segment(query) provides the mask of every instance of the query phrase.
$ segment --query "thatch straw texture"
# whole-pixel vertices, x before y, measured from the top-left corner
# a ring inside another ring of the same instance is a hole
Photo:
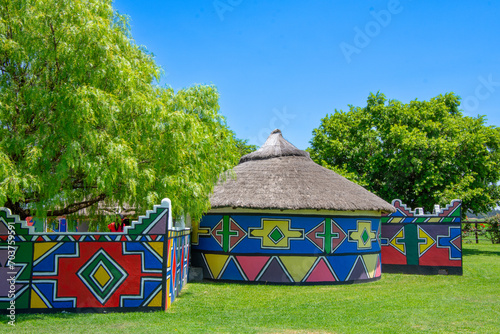
[[[239,164],[233,169],[236,178],[228,177],[217,184],[211,199],[211,208],[219,208],[276,209],[289,210],[308,209],[341,211],[372,211],[395,212],[395,207],[358,185],[332,171],[314,163],[307,152],[298,149],[283,138],[279,130],[274,130],[265,144],[258,150],[242,157]]]
[[[275,129],[270,135],[266,141],[263,146],[256,151],[249,154],[245,155],[241,158],[239,162],[240,164],[247,161],[254,160],[258,160],[267,159],[275,157],[290,156],[298,156],[309,157],[309,153],[298,149],[292,144],[283,138],[281,131],[279,129]]]

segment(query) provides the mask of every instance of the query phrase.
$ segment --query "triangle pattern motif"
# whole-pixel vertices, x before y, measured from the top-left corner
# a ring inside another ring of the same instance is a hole
[[[338,281],[332,272],[332,271],[329,265],[325,260],[324,258],[320,257],[316,264],[312,269],[305,280],[307,282],[331,282]]]
[[[433,246],[436,242],[426,231],[419,226],[418,225],[418,230],[419,250],[419,256],[422,256],[427,250]]]
[[[301,282],[314,264],[316,260],[316,257],[292,256],[281,256],[280,259],[284,265],[290,275],[293,279],[294,282]]]
[[[226,262],[225,267],[220,275],[220,279],[227,280],[236,280],[241,281],[246,279],[244,275],[233,257],[230,257],[228,261]]]
[[[376,277],[377,268],[380,271],[377,267],[379,258],[379,254],[365,254],[367,255],[362,255],[367,271],[368,275],[369,278],[373,278]]]
[[[278,257],[272,257],[265,267],[260,275],[257,280],[263,282],[269,282],[288,283],[292,282],[290,277],[284,268],[281,262]]]
[[[249,281],[254,281],[259,273],[260,273],[262,269],[268,261],[270,257],[268,256],[236,256],[236,258],[245,275]]]
[[[361,256],[358,256],[354,265],[351,269],[351,270],[346,280],[359,280],[368,279],[369,277],[364,264]]]
[[[204,254],[205,260],[208,268],[213,278],[217,279],[225,264],[229,256],[228,255],[216,254]]]

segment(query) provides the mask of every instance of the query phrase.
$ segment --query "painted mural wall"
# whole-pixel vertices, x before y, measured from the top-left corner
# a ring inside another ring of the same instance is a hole
[[[391,203],[398,211],[382,217],[382,233],[381,237],[382,249],[382,272],[387,273],[436,274],[447,274],[462,275],[462,251],[461,228],[461,200],[454,200],[443,209],[437,207],[433,213],[425,213],[418,209],[413,210],[409,208],[398,199]]]
[[[18,312],[60,312],[64,310],[74,312],[83,312],[161,310],[168,308],[187,281],[190,246],[190,229],[175,230],[172,225],[170,200],[164,199],[162,203],[126,227],[123,233],[36,233],[34,228],[10,213],[8,209],[0,208],[0,309],[1,313]]]
[[[209,214],[204,216],[198,228],[193,230],[192,249],[192,266],[203,268],[205,278],[215,280],[243,282],[290,284],[325,284],[348,283],[377,280],[381,277],[380,241],[378,237],[380,233],[380,217],[310,216],[289,215]]]

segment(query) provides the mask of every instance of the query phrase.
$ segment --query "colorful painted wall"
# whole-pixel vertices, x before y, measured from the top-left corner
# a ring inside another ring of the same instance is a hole
[[[461,211],[461,201],[455,199],[443,209],[437,207],[433,213],[425,213],[420,209],[411,210],[397,198],[392,204],[398,211],[382,217],[382,233],[381,237],[382,249],[382,272],[387,273],[438,274],[449,274],[462,275]]]
[[[377,280],[381,276],[380,243],[378,238],[380,231],[380,217],[277,215],[223,214],[209,214],[204,216],[198,228],[193,230],[192,245],[192,266],[203,268],[205,278],[215,280],[245,282],[291,284],[324,284],[347,283]]]
[[[74,312],[89,311],[93,312],[112,311],[165,310],[172,303],[187,281],[190,246],[190,229],[175,230],[172,225],[170,200],[164,199],[162,203],[132,223],[121,233],[35,233],[34,228],[10,213],[8,209],[0,208],[0,309],[2,313],[7,313],[15,307],[15,312],[59,312],[63,310]]]

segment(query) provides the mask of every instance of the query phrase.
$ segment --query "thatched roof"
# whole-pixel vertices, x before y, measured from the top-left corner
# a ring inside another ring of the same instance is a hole
[[[274,130],[265,143],[260,149],[242,157],[238,165],[233,169],[236,178],[227,177],[216,185],[211,200],[212,209],[221,208],[270,209],[292,210],[303,209],[342,211],[372,211],[395,212],[395,207],[358,185],[332,171],[321,166],[312,161],[307,152],[300,150],[284,139],[280,130]]]

